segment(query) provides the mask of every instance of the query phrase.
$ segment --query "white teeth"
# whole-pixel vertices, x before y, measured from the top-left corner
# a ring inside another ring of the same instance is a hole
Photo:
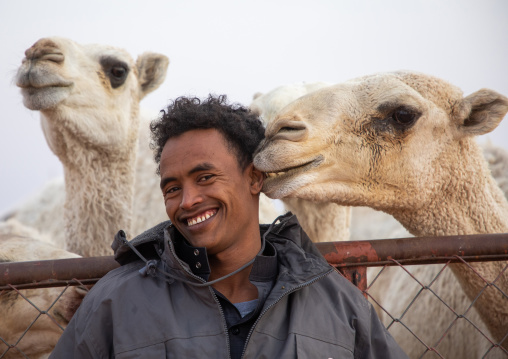
[[[200,223],[208,219],[213,216],[213,214],[207,213],[205,215],[199,216],[192,219],[189,219],[187,220],[188,226],[192,226],[196,224]]]
[[[270,173],[266,173],[266,176],[269,177],[274,177],[279,176],[285,174],[285,172],[274,172]]]

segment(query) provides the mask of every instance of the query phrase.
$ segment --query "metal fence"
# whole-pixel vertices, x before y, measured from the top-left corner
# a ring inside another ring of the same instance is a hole
[[[493,336],[486,322],[499,323],[508,316],[508,296],[505,290],[508,274],[508,234],[477,235],[318,243],[317,246],[328,262],[360,289],[373,305],[382,321],[391,333],[411,358],[508,358],[508,328],[503,327]],[[90,286],[111,270],[119,266],[111,257],[96,257],[28,262],[14,262],[0,263],[0,358],[36,358],[41,354],[50,352],[79,303]],[[457,272],[464,273],[471,272],[469,277],[482,284],[474,295],[465,296]],[[480,305],[484,305],[483,296],[496,299],[487,305],[496,313],[492,321],[480,309]]]

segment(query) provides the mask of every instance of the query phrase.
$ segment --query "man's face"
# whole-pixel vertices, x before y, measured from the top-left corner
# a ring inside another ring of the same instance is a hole
[[[242,170],[234,153],[228,149],[225,139],[221,133],[214,129],[192,130],[168,140],[163,149],[160,162],[161,184],[167,214],[177,229],[193,246],[206,247],[208,255],[216,255],[225,251],[232,254],[252,245],[252,230],[259,238],[258,215],[258,197],[263,181],[262,173],[255,169],[252,164]]]

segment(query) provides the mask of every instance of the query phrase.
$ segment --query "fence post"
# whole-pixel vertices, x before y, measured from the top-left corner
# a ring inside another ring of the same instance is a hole
[[[365,298],[367,298],[366,289],[367,291],[367,271],[365,266],[356,266],[354,267],[343,267],[337,268],[346,278],[361,290]]]

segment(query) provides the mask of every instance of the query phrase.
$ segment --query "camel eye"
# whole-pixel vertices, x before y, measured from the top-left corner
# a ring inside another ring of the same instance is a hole
[[[124,62],[120,60],[113,57],[103,57],[100,61],[105,75],[108,77],[112,88],[117,88],[124,84],[127,78],[129,71],[128,65]]]
[[[416,118],[416,114],[415,113],[404,108],[397,108],[393,113],[391,117],[398,123],[403,124],[408,124],[412,123],[415,119]]]
[[[118,66],[116,66],[111,69],[111,73],[114,77],[118,78],[122,78],[124,77],[126,73],[126,69],[124,67]]]
[[[299,129],[292,127],[283,127],[278,131],[281,132],[285,132],[298,131]]]
[[[117,66],[112,66],[109,71],[107,71],[108,76],[112,87],[116,88],[122,85],[125,81],[126,80],[128,71],[127,68],[121,65],[115,65]]]

